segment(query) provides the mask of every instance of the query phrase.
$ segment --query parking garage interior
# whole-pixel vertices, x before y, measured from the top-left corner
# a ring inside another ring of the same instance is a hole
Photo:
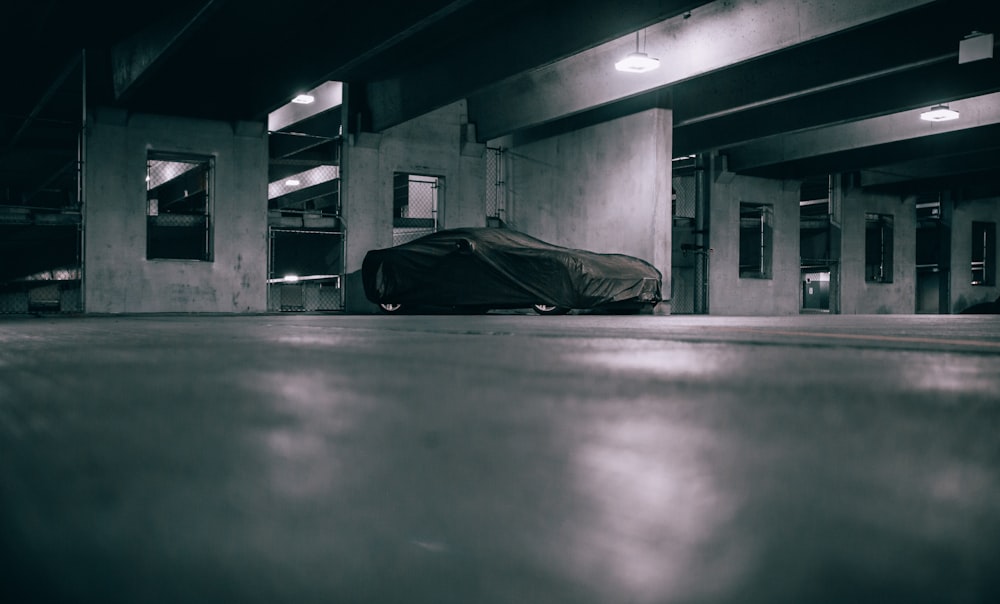
[[[8,1],[0,11],[5,93],[0,101],[0,550],[10,573],[0,583],[4,601],[686,602],[861,601],[981,602],[995,600],[1000,460],[993,435],[1000,416],[1000,296],[996,225],[1000,217],[1000,6],[990,0],[896,0],[820,3],[803,0],[533,1],[438,0],[369,2],[178,0],[155,10],[121,0],[87,3]],[[664,298],[651,317],[578,312],[555,318],[505,310],[480,316],[384,316],[364,295],[359,274],[364,254],[441,229],[470,226],[514,229],[561,246],[642,257],[662,272]]]

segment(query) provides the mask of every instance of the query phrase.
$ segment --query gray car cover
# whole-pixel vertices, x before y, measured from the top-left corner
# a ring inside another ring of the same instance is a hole
[[[587,309],[623,303],[641,303],[654,304],[661,300],[661,273],[645,260],[622,254],[604,254],[553,245],[513,230],[504,228],[460,228],[440,231],[395,247],[369,251],[363,261],[362,277],[366,298],[375,303],[394,303],[416,306],[467,306],[493,308],[516,308],[541,303],[572,309]]]

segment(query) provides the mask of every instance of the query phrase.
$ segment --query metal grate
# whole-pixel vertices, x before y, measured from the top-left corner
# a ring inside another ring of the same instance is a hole
[[[211,170],[212,158],[179,156],[154,152],[148,152],[146,177],[147,191],[146,199],[147,211],[147,259],[177,259],[212,260],[212,251],[210,209]]]
[[[488,226],[503,226],[505,219],[505,197],[503,173],[503,156],[504,150],[500,148],[487,147],[486,164],[486,175],[485,208]]]
[[[77,209],[55,210],[51,208],[0,206],[0,254],[4,259],[0,264],[0,314],[45,313],[76,313],[82,311],[81,279],[82,269],[82,238],[81,215]]]
[[[46,281],[42,280],[8,283],[0,286],[0,314],[51,313],[78,313],[82,311],[82,293],[79,279],[72,280]]]
[[[673,201],[672,212],[674,217],[694,219],[696,214],[697,189],[696,184],[696,177],[693,175],[675,175],[672,179],[672,191]]]
[[[269,284],[269,311],[300,312],[338,311],[343,309],[341,281],[340,276],[332,276],[322,281],[303,281],[295,283],[287,283],[281,282]]]
[[[399,245],[436,231],[438,227],[438,207],[443,178],[397,173],[394,178],[393,215],[393,245]]]
[[[340,174],[340,166],[323,164],[289,174],[269,183],[268,188],[269,209],[285,212],[320,212],[326,215],[341,215]],[[279,167],[289,171],[301,166],[299,163],[272,161],[272,167]]]
[[[268,290],[268,310],[273,311],[334,311],[343,309],[343,275],[344,231],[325,229],[296,229],[271,227],[269,231]]]
[[[699,230],[696,224],[700,191],[698,184],[700,172],[695,169],[692,161],[689,166],[681,166],[679,162],[675,162],[672,186],[673,235],[675,250],[671,271],[671,313],[676,314],[707,314],[707,281],[709,257],[710,252],[706,247],[704,238],[705,232]]]

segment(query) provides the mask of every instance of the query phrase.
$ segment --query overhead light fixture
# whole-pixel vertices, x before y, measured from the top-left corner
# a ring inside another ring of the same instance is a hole
[[[624,58],[615,63],[615,70],[632,73],[642,73],[654,70],[659,67],[659,60],[650,56],[645,52],[639,50],[639,32],[636,32],[636,50],[628,55]],[[645,48],[645,41],[642,46]]]
[[[288,179],[283,183],[287,186],[292,187],[298,186],[301,184],[300,180],[296,179]]]
[[[314,96],[307,94],[300,94],[292,99],[291,103],[302,104],[312,104],[315,100]]]
[[[986,33],[974,31],[964,37],[959,44],[959,58],[958,63],[962,64],[987,59],[993,59],[994,37],[993,33]]]
[[[934,122],[947,121],[958,119],[960,115],[958,111],[950,109],[947,105],[940,104],[935,106],[934,106],[929,110],[921,113],[920,117],[922,120]]]

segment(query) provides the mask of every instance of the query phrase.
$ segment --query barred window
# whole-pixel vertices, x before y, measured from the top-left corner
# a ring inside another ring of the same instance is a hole
[[[393,245],[398,245],[436,231],[439,227],[438,218],[444,179],[440,177],[402,173],[395,173],[393,192]]]
[[[740,220],[739,277],[744,278],[772,279],[773,222],[773,206],[769,204],[747,203],[740,203]]]
[[[212,261],[211,191],[213,159],[206,157],[149,152],[147,159],[147,259],[179,259]]]
[[[866,213],[865,250],[865,277],[867,282],[880,283],[893,283],[893,254],[894,240],[893,215]]]

